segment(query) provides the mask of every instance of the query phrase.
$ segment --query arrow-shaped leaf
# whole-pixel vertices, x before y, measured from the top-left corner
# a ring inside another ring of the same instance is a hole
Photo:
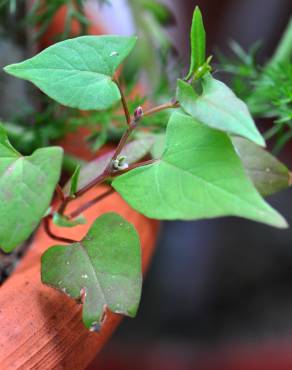
[[[125,174],[118,177],[113,181],[112,185],[132,207],[149,217],[161,219],[198,219],[229,215],[239,216],[258,221],[278,227],[287,227],[286,221],[263,200],[246,176],[239,158],[235,152],[229,137],[225,134],[201,124],[189,116],[176,112],[171,117],[167,129],[166,145],[162,158],[153,164],[137,168]]]
[[[184,111],[199,121],[211,127],[237,135],[244,137],[252,141],[261,146],[266,146],[263,138],[257,129],[245,103],[235,96],[235,94],[223,83],[215,79],[209,74],[202,78],[203,93],[199,96],[191,85],[181,80],[178,81],[177,97]]]
[[[134,47],[136,41],[136,37],[131,37],[107,35],[105,36],[83,36],[56,43],[32,58],[20,63],[10,65],[4,68],[6,72],[16,77],[30,81],[50,97],[63,105],[84,110],[97,109],[107,109],[120,100],[120,93],[118,87],[112,80],[113,75],[118,67]]]
[[[53,286],[76,299],[83,298],[83,320],[86,327],[94,329],[101,320],[105,307],[116,313],[120,313],[133,317],[136,313],[140,298],[142,278],[141,269],[141,259],[139,238],[133,226],[118,215],[113,213],[107,213],[96,219],[85,238],[81,241],[67,246],[55,246],[48,249],[42,257],[42,281],[46,284]]]
[[[58,147],[54,147],[38,149],[30,156],[24,157],[17,153],[10,144],[3,128],[0,126],[0,217],[1,221],[0,226],[0,248],[9,253],[23,241],[28,238],[43,216],[48,208],[55,188],[60,176],[62,160],[62,149]]]

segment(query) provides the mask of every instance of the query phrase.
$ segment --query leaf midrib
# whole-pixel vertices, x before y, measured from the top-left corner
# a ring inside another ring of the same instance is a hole
[[[101,285],[98,278],[97,273],[94,268],[93,265],[92,261],[88,252],[85,245],[84,246],[84,241],[83,241],[78,244],[82,247],[83,252],[84,250],[85,255],[89,262],[89,264],[93,272],[94,278],[95,276],[96,283],[98,286],[102,296],[104,303],[108,304],[107,303],[107,300],[105,294]],[[86,288],[86,284],[84,284],[85,289]]]
[[[76,68],[76,69],[57,68],[43,67],[34,67],[30,68],[26,68],[25,67],[25,72],[27,72],[35,70],[39,70],[46,71],[46,70],[50,71],[54,71],[71,72],[75,72],[77,71],[83,73],[87,73],[97,75],[104,76],[108,78],[111,78],[111,75],[94,71],[90,70],[85,70]],[[13,68],[13,72],[16,71],[23,71],[24,69],[20,68]]]

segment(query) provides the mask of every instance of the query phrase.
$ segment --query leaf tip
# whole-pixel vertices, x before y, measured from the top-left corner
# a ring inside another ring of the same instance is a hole
[[[130,317],[130,318],[134,318],[136,317],[139,305],[138,303],[137,305],[133,306],[127,310],[126,315]]]
[[[0,245],[0,251],[2,250],[3,252],[7,254],[12,252],[15,247],[16,249],[16,246],[12,247],[9,247]]]
[[[273,214],[270,214],[271,216],[267,223],[267,224],[271,224],[270,225],[280,229],[285,229],[289,228],[289,225],[287,221],[280,213],[273,209],[272,208]]]
[[[4,67],[3,68],[4,71],[8,74],[12,74],[11,69],[13,70],[13,64],[9,64],[11,65],[8,65]]]
[[[287,221],[283,216],[279,215],[278,222],[276,226],[281,229],[285,229],[289,228],[289,225]]]
[[[260,146],[264,148],[266,148],[266,144],[265,140],[262,135],[258,132],[256,143]]]
[[[19,72],[19,65],[22,63],[16,63],[8,65],[3,68],[4,72],[5,72],[10,75],[17,77],[19,76],[18,70]]]
[[[193,17],[194,18],[198,16],[202,17],[202,13],[198,5],[196,5],[194,10]]]

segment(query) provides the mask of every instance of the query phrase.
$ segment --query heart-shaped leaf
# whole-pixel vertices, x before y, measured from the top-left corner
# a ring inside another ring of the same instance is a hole
[[[62,149],[58,147],[54,147],[38,149],[30,156],[24,157],[17,153],[10,144],[2,127],[0,127],[0,217],[1,221],[0,226],[0,248],[9,253],[23,241],[28,238],[43,216],[48,208],[55,188],[60,176],[62,160]]]
[[[252,141],[261,146],[265,146],[265,141],[257,129],[245,103],[235,96],[235,94],[223,83],[215,79],[209,74],[202,78],[203,93],[199,96],[192,86],[184,81],[178,80],[177,96],[181,106],[186,112],[199,121],[211,127],[237,135],[244,137]]]
[[[118,87],[112,80],[114,73],[118,67],[134,47],[136,41],[136,37],[131,37],[107,35],[105,36],[83,36],[56,43],[32,58],[20,63],[10,65],[4,68],[6,72],[17,77],[30,81],[50,97],[60,103],[66,106],[87,110],[96,109],[107,109],[120,100],[120,93]]]
[[[291,174],[285,165],[280,162],[280,161],[267,151],[245,139],[238,137],[233,137],[232,142],[241,159],[245,169],[246,173],[257,189],[263,196],[267,196],[289,187],[292,182]]]
[[[102,174],[111,161],[114,151],[111,151],[86,164],[80,168],[80,172],[77,186],[75,190],[76,191],[80,190],[87,185],[97,177]],[[129,165],[136,162],[148,154],[154,142],[154,138],[150,137],[145,137],[145,138],[133,141],[126,145],[122,150],[121,155],[126,157],[126,161]],[[70,180],[66,185],[63,190],[66,195],[70,194],[71,182]]]
[[[239,216],[258,221],[278,227],[287,227],[286,221],[263,200],[246,176],[241,163],[228,136],[221,132],[201,124],[189,116],[179,113],[174,113],[171,117],[167,129],[166,147],[162,156],[156,163],[134,169],[125,174],[118,177],[113,181],[112,185],[132,207],[149,217],[161,219],[198,219],[229,215]]]
[[[81,241],[67,246],[54,246],[48,249],[42,257],[42,281],[46,284],[53,286],[69,295],[70,297],[83,300],[83,320],[86,327],[94,329],[101,320],[106,306],[112,311],[133,317],[136,313],[140,298],[142,281],[141,264],[141,258],[139,238],[134,227],[117,214],[107,213],[96,219],[85,238]]]

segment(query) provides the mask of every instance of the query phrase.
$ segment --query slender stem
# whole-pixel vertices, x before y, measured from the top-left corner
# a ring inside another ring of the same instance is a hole
[[[75,193],[75,198],[71,198],[68,202],[79,197],[85,193],[93,187],[100,184],[106,180],[109,176],[109,173],[105,170],[103,173],[94,179],[89,183],[86,185],[81,189]]]
[[[58,196],[59,197],[61,202],[64,202],[65,200],[65,196],[63,191],[60,185],[58,183],[56,187],[56,192]]]
[[[89,201],[82,205],[74,211],[68,215],[69,219],[72,219],[77,217],[83,212],[88,209],[92,206],[115,192],[115,190],[111,188],[111,189],[108,190],[101,194]]]
[[[93,187],[99,184],[100,184],[106,180],[110,177],[112,171],[111,167],[112,163],[112,161],[116,159],[121,152],[134,128],[135,127],[131,124],[126,131],[122,137],[110,161],[108,166],[105,169],[102,174],[98,176],[86,185],[83,188],[76,192],[75,197],[74,199],[81,196],[82,195]],[[72,199],[68,198],[67,203],[69,203]],[[62,206],[63,212],[64,210]]]
[[[145,161],[139,163],[135,163],[131,165],[126,169],[114,172],[115,173],[112,173],[111,177],[116,177],[121,175],[136,168],[142,167],[147,165],[156,163],[157,161],[157,159],[153,159]]]
[[[76,193],[74,197],[66,196],[58,184],[56,188],[56,191],[61,201],[58,211],[61,215],[63,215],[69,203],[86,192],[93,187],[109,179],[120,175],[135,168],[136,168],[150,164],[155,163],[156,160],[151,160],[131,165],[127,169],[119,171],[113,171],[112,166],[113,161],[116,160],[126,144],[131,134],[136,127],[139,121],[144,116],[149,116],[166,109],[175,108],[180,106],[178,101],[176,100],[160,105],[143,112],[141,107],[137,108],[134,114],[134,118],[132,120],[131,118],[125,96],[117,80],[114,80],[120,91],[122,103],[128,127],[121,139],[115,151],[109,164],[105,169],[102,174],[98,176],[88,184],[78,191]],[[95,204],[114,192],[115,190],[111,189],[79,207],[68,216],[72,218],[76,217]],[[52,214],[44,218],[44,228],[49,237],[57,241],[68,243],[74,243],[78,241],[58,236],[53,233],[50,227],[50,221],[52,218]]]
[[[71,201],[79,197],[85,193],[93,187],[102,183],[112,177],[115,177],[128,171],[132,169],[156,162],[153,160],[134,164],[128,167],[128,169],[120,171],[113,171],[112,166],[112,162],[117,159],[117,158],[122,151],[128,140],[131,134],[136,127],[139,121],[144,116],[149,116],[158,112],[166,109],[175,108],[179,107],[179,102],[175,100],[168,103],[166,103],[148,110],[143,113],[139,116],[134,117],[130,122],[127,129],[123,135],[113,155],[109,164],[102,173],[81,189],[77,191],[74,198],[70,197],[65,197],[58,210],[58,213],[64,214],[67,206]],[[126,101],[123,104],[126,118],[128,123],[128,111]],[[121,94],[122,98],[123,96],[122,92]]]
[[[67,206],[72,199],[75,199],[69,196],[67,196],[61,204],[58,210],[58,213],[61,215],[63,215],[67,207]]]
[[[117,158],[123,149],[127,142],[131,134],[134,129],[134,125],[131,123],[127,130],[125,132],[120,140],[116,149],[112,157],[112,161],[116,159],[118,159]]]
[[[78,241],[71,239],[55,235],[51,230],[50,225],[50,221],[52,217],[51,216],[47,216],[49,217],[44,218],[44,227],[46,232],[49,237],[57,241],[68,243],[74,243],[78,242]]]
[[[150,109],[144,112],[143,114],[144,118],[145,116],[149,116],[156,113],[166,109],[178,108],[180,105],[178,101],[172,101],[167,103],[166,103]]]
[[[114,81],[116,84],[119,90],[121,97],[122,104],[126,119],[128,127],[131,123],[131,118],[128,107],[124,93],[120,85],[118,80],[116,79],[114,79]]]

